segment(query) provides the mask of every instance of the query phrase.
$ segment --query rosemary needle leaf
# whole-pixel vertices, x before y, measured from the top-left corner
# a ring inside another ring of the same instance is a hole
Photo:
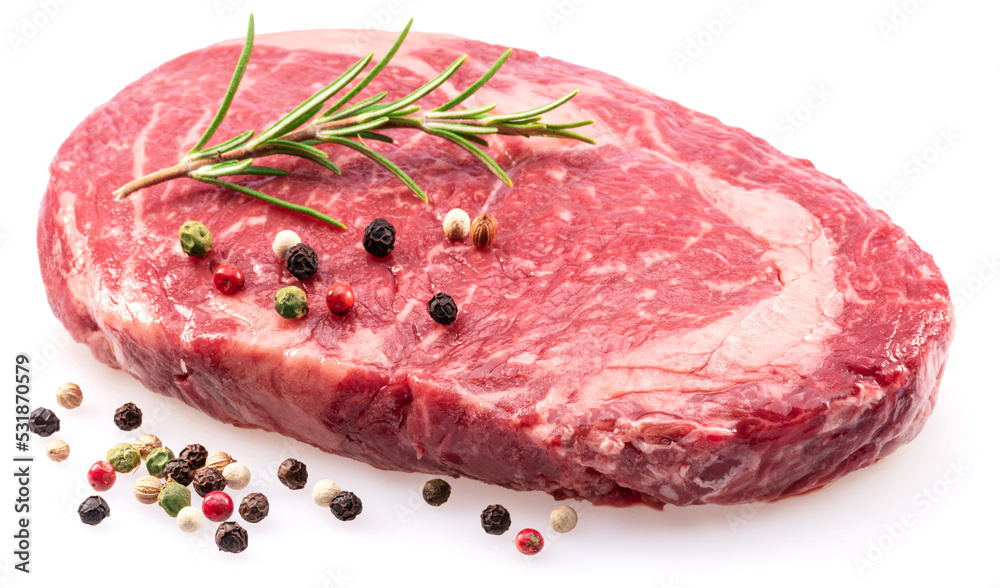
[[[329,142],[346,146],[359,152],[373,160],[395,175],[401,181],[423,201],[427,202],[427,196],[419,186],[404,172],[399,167],[377,152],[362,144],[352,140],[340,137],[330,137]]]
[[[325,112],[322,116],[334,113],[341,107],[349,102],[371,82],[386,66],[395,55],[405,39],[413,22],[412,17],[399,35],[387,54],[378,63],[355,87],[350,90]]]
[[[385,124],[390,119],[387,117],[381,117],[364,123],[352,125],[344,127],[325,130],[317,133],[317,137],[322,140],[327,140],[331,137],[350,136],[356,135],[361,132],[378,128]]]
[[[455,119],[474,118],[487,113],[496,108],[497,104],[490,104],[481,107],[463,110],[447,111],[439,111],[436,109],[425,114],[425,118],[430,119]]]
[[[375,140],[391,144],[395,143],[394,139],[386,135],[379,133],[370,131],[358,132],[358,136],[362,138],[367,139]]]
[[[252,165],[252,159],[229,161],[204,166],[191,171],[191,176],[197,179],[218,177],[228,175],[232,175],[241,173]]]
[[[489,116],[482,119],[485,124],[490,124],[496,122],[510,122],[519,121],[523,122],[522,119],[530,119],[555,109],[567,102],[577,95],[578,89],[548,104],[526,111],[515,113]]]
[[[335,80],[309,98],[283,117],[255,139],[249,143],[248,147],[252,148],[263,142],[283,135],[297,128],[317,114],[322,110],[324,103],[359,75],[372,59],[373,54],[369,53],[353,65],[345,72]]]
[[[571,123],[548,124],[547,127],[548,129],[557,130],[576,128],[593,124],[596,121],[592,120],[581,120],[583,121],[569,122]]]
[[[188,161],[192,162],[217,156],[227,151],[231,150],[244,144],[253,134],[254,130],[249,130],[229,140],[217,145],[210,147],[198,152],[190,153],[187,157]]]
[[[286,176],[291,173],[287,170],[278,168],[263,166],[251,166],[236,174],[226,174],[229,175],[248,175],[271,176]]]
[[[494,134],[498,132],[498,127],[472,125],[444,122],[438,122],[432,121],[424,124],[424,128],[428,129],[443,130],[464,134]]]
[[[296,142],[280,140],[273,140],[261,145],[261,147],[267,147],[269,153],[274,154],[278,154],[289,155],[303,158],[318,164],[340,175],[341,171],[336,165],[329,161],[328,154],[311,146],[312,141]],[[321,142],[317,141],[314,143],[318,144]]]
[[[202,149],[209,141],[224,119],[239,87],[252,51],[254,40],[254,21],[252,13],[249,18],[248,30],[243,48],[223,99],[213,119],[203,134],[188,153],[194,153]]]
[[[499,70],[512,53],[512,49],[507,49],[487,71],[474,83],[467,89],[444,104],[434,109],[435,113],[448,110],[464,101],[477,91],[491,79]]]
[[[322,124],[342,119],[355,114],[375,105],[387,96],[387,92],[382,92],[371,97],[352,106],[328,115],[317,118],[316,123]]]
[[[403,114],[400,110],[408,107],[418,100],[422,98],[444,83],[460,68],[467,58],[467,55],[462,55],[440,74],[422,86],[405,97],[382,108],[359,116],[360,121],[383,116],[390,113],[397,114]]]
[[[428,133],[442,137],[456,144],[471,154],[478,160],[485,165],[500,179],[510,187],[514,184],[496,161],[474,144],[464,137],[446,130],[434,129],[428,129]]]
[[[210,178],[195,178],[200,181],[211,184],[222,186],[282,208],[317,219],[339,228],[347,228],[343,223],[311,208],[290,203],[247,187],[222,180]]]

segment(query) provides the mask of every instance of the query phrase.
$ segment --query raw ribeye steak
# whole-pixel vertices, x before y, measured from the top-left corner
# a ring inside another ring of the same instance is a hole
[[[86,343],[100,361],[127,371],[153,391],[176,397],[224,422],[276,431],[380,468],[466,476],[517,489],[536,490],[608,504],[723,503],[769,500],[814,489],[881,458],[917,435],[932,409],[954,327],[947,287],[934,263],[902,230],[837,181],[748,134],[600,72],[519,50],[467,107],[497,102],[502,113],[535,107],[579,87],[580,96],[550,115],[554,123],[593,117],[596,146],[551,139],[492,138],[489,150],[515,182],[507,188],[469,155],[447,142],[411,131],[395,132],[396,144],[376,146],[424,187],[431,201],[424,204],[381,167],[345,147],[327,147],[342,176],[300,159],[280,161],[293,172],[284,178],[242,177],[242,183],[327,212],[349,225],[341,230],[187,178],[160,184],[117,203],[110,194],[123,183],[179,161],[207,125],[223,93],[242,41],[230,41],[179,57],[139,79],[85,119],[57,153],[39,218],[38,251],[50,305],[76,340]],[[266,126],[355,62],[352,31],[312,31],[259,36],[241,89],[217,139]],[[413,33],[393,63],[359,99],[383,90],[399,98],[466,53],[471,57],[455,78],[421,103],[437,106],[479,76],[504,49],[460,38]],[[489,211],[499,222],[496,242],[487,250],[443,239],[441,221],[456,206],[473,216]],[[274,234],[293,229],[320,254],[320,272],[305,283],[293,278],[271,251]],[[186,220],[200,220],[212,230],[216,248],[202,260],[181,253],[176,232]],[[292,283],[305,288],[312,312],[302,320],[285,320],[272,310],[275,291]],[[382,216],[397,229],[396,248],[383,260],[362,249],[363,227]],[[356,312],[342,318],[325,311],[324,292],[334,281],[348,281],[357,295]],[[213,289],[212,271],[222,263],[235,263],[246,275],[246,288],[232,297]],[[441,290],[459,304],[458,320],[447,328],[430,319],[426,302]],[[396,35],[374,33],[371,49],[382,55]]]

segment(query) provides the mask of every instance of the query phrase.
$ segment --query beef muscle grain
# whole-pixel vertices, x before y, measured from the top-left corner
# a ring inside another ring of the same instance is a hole
[[[510,174],[515,186],[506,187],[466,153],[439,139],[410,131],[395,132],[396,145],[377,147],[415,178],[431,198],[424,204],[375,163],[343,147],[326,146],[342,177],[303,160],[269,160],[293,170],[284,178],[242,177],[242,184],[331,213],[349,225],[342,231],[219,188],[184,179],[160,184],[116,203],[110,193],[125,182],[179,161],[210,121],[240,50],[238,39],[184,55],[152,71],[89,115],[57,152],[41,211],[37,244],[49,302],[70,333],[107,364],[126,370],[153,391],[175,397],[225,422],[272,430],[381,468],[466,476],[517,489],[531,489],[608,504],[724,503],[769,500],[814,489],[881,458],[916,435],[932,410],[954,325],[947,287],[933,261],[901,229],[837,181],[748,134],[600,72],[517,50],[493,81],[465,104],[470,107],[496,102],[505,113],[537,106],[579,87],[581,95],[550,115],[554,123],[593,117],[596,146],[551,139],[491,138],[489,151]],[[353,63],[351,31],[313,31],[259,36],[245,81],[217,138],[263,128]],[[481,75],[503,48],[454,37],[415,33],[365,96],[383,90],[398,98],[466,52],[471,57],[455,78],[422,102],[437,105]],[[495,216],[500,226],[493,246],[484,250],[442,238],[441,220],[452,207]],[[319,253],[319,273],[304,283],[293,278],[271,252],[272,237],[282,229],[294,230]],[[200,220],[213,230],[215,249],[201,260],[181,253],[176,232],[186,220]],[[363,228],[379,216],[397,227],[395,250],[382,260],[362,249]],[[301,321],[283,319],[271,308],[276,290],[293,283],[307,291],[311,312]],[[355,310],[343,318],[326,312],[323,293],[333,281],[348,281],[357,295]],[[231,297],[212,288],[212,271],[222,263],[235,263],[246,274],[246,288]],[[450,293],[460,309],[456,323],[442,327],[428,316],[427,301],[438,291]],[[395,35],[369,32],[377,55],[385,51]]]

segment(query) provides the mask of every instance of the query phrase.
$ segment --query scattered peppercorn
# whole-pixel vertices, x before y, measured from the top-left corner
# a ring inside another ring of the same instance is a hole
[[[237,462],[229,454],[223,451],[215,451],[208,455],[205,465],[205,467],[211,467],[223,471],[227,465]]]
[[[449,483],[442,479],[432,479],[425,483],[422,493],[423,499],[429,504],[436,507],[445,503],[450,497],[451,491],[451,487]]]
[[[227,487],[232,489],[239,490],[246,488],[249,484],[251,475],[249,469],[244,464],[235,462],[226,465],[222,471]]]
[[[184,486],[169,478],[160,491],[157,500],[160,507],[171,517],[176,517],[183,508],[191,505],[191,499],[190,491]]]
[[[201,510],[192,506],[186,506],[180,510],[177,516],[177,521],[178,527],[182,532],[189,533],[193,533],[200,529],[204,521],[204,517]]]
[[[60,419],[50,410],[43,407],[39,407],[32,411],[29,416],[28,422],[29,430],[37,435],[41,437],[47,437],[60,430]]]
[[[571,507],[563,505],[556,508],[550,513],[550,525],[555,532],[562,533],[566,533],[574,529],[578,521],[578,517],[576,511]]]
[[[470,230],[471,239],[474,246],[481,249],[486,249],[492,244],[495,238],[497,230],[497,221],[489,214],[484,214],[475,218],[472,222]]]
[[[224,490],[227,485],[226,479],[218,469],[212,468],[204,467],[196,470],[193,480],[193,485],[196,491],[200,496],[204,497],[211,492]]]
[[[67,382],[59,386],[56,395],[57,403],[64,408],[69,409],[74,409],[80,406],[82,402],[82,392],[78,385],[71,382]]]
[[[486,507],[481,514],[481,524],[486,533],[493,535],[502,535],[510,528],[511,520],[509,512],[502,505],[497,504]]]
[[[301,280],[307,280],[313,276],[318,270],[318,256],[314,249],[304,243],[298,243],[287,250],[285,261],[286,269],[295,277]]]
[[[213,274],[213,283],[215,288],[224,294],[231,295],[240,291],[245,286],[245,278],[243,273],[238,267],[233,264],[222,264],[216,268]]]
[[[272,249],[276,256],[280,261],[284,262],[287,256],[288,250],[295,245],[301,243],[301,239],[294,231],[288,230],[282,230],[276,235],[272,245]]]
[[[463,209],[456,208],[449,211],[446,215],[443,221],[443,232],[447,239],[454,240],[461,240],[467,237],[470,231],[470,217]]]
[[[204,257],[212,250],[213,244],[213,240],[212,235],[208,227],[197,221],[187,221],[179,228],[179,239],[183,252],[194,257]]]
[[[93,526],[98,524],[106,518],[110,516],[110,508],[107,502],[102,498],[98,496],[90,496],[84,500],[78,508],[78,513],[82,522],[85,524]]]
[[[354,306],[355,300],[355,295],[350,285],[343,282],[336,282],[331,285],[327,291],[326,296],[326,303],[331,313],[340,316],[345,315]]]
[[[151,504],[156,503],[161,489],[163,484],[154,476],[143,476],[136,481],[133,490],[133,494],[138,501],[143,504]]]
[[[114,418],[114,422],[118,428],[124,431],[131,431],[142,425],[142,411],[133,403],[130,402],[123,405],[116,410]]]
[[[452,297],[442,292],[438,292],[428,303],[428,310],[432,319],[442,325],[449,325],[455,322],[458,311],[456,303]]]
[[[239,508],[239,512],[242,518],[249,523],[256,523],[266,518],[269,512],[269,502],[266,496],[258,491],[247,495],[242,500]]]
[[[278,470],[278,478],[285,486],[293,490],[302,489],[306,485],[308,477],[308,472],[305,464],[293,458],[288,458],[281,463]]]
[[[160,446],[152,449],[149,453],[146,460],[146,467],[149,474],[160,478],[164,477],[164,471],[167,464],[174,459],[174,454],[169,448]]]
[[[309,311],[305,292],[301,289],[295,286],[288,286],[279,290],[275,295],[274,304],[275,311],[281,316],[287,319],[298,319],[306,316]]]
[[[162,443],[156,435],[148,434],[144,434],[135,439],[137,440],[131,445],[139,452],[142,459],[147,459],[151,451],[156,448],[162,447]]]
[[[185,459],[190,462],[191,466],[196,469],[202,468],[206,466],[208,453],[204,446],[196,443],[194,444],[189,444],[179,453],[178,458]]]
[[[220,551],[232,553],[239,553],[245,550],[248,546],[248,539],[247,532],[237,522],[225,522],[220,525],[216,532],[215,539],[218,547]]]
[[[234,504],[230,496],[226,493],[222,491],[213,491],[204,496],[202,504],[202,511],[206,518],[214,522],[221,522],[226,520],[233,514]]]
[[[338,520],[345,521],[349,521],[355,519],[362,511],[362,501],[353,492],[341,491],[334,496],[330,505],[330,510]]]
[[[65,441],[59,440],[52,440],[46,446],[46,454],[49,459],[55,462],[61,462],[68,458],[70,451],[70,447]]]
[[[527,528],[519,531],[515,538],[515,546],[522,554],[529,555],[534,555],[541,551],[544,545],[544,540],[540,533],[533,529]]]
[[[383,258],[389,255],[393,251],[396,233],[393,225],[383,218],[377,218],[368,224],[365,230],[363,240],[363,245],[365,250],[372,255],[379,258]]]
[[[322,480],[314,485],[312,492],[312,498],[315,504],[322,507],[329,508],[333,499],[341,490],[338,484],[330,480]]]
[[[169,480],[172,479],[182,486],[188,486],[193,480],[195,471],[188,460],[177,458],[169,461],[166,465],[163,471],[164,477]]]
[[[98,491],[105,491],[110,489],[114,484],[116,480],[116,473],[110,464],[104,461],[99,461],[94,463],[88,471],[88,481],[93,488]]]
[[[141,457],[139,453],[131,444],[125,443],[119,443],[110,449],[107,454],[106,459],[115,471],[119,473],[129,473],[138,468],[141,463]]]

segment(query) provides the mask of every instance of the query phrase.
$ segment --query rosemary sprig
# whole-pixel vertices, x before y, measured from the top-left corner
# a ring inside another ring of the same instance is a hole
[[[386,55],[359,81],[328,107],[326,103],[352,83],[370,64],[374,56],[370,53],[359,60],[335,80],[293,109],[255,137],[255,131],[249,130],[213,146],[205,148],[223,121],[236,94],[252,52],[254,37],[254,20],[251,14],[245,42],[225,95],[211,123],[185,157],[175,165],[152,173],[124,185],[114,192],[116,199],[122,199],[139,190],[170,180],[185,177],[213,185],[221,186],[285,209],[312,217],[342,229],[343,223],[309,207],[294,204],[221,178],[239,175],[283,176],[290,174],[286,169],[253,165],[254,160],[273,155],[289,155],[316,163],[339,175],[341,171],[329,159],[329,155],[315,146],[323,143],[348,147],[368,157],[392,173],[424,202],[427,194],[398,166],[364,143],[364,139],[393,143],[393,138],[380,132],[395,129],[415,129],[451,142],[468,152],[508,185],[513,183],[500,166],[481,148],[490,146],[484,136],[495,134],[528,137],[538,136],[577,140],[593,144],[593,140],[572,130],[594,123],[588,120],[557,124],[543,123],[542,116],[572,99],[576,91],[543,106],[512,114],[493,114],[496,104],[461,110],[452,110],[484,86],[499,70],[511,54],[510,48],[470,86],[440,106],[424,112],[416,103],[446,82],[467,60],[464,55],[435,77],[403,98],[384,104],[388,93],[382,92],[353,104],[352,100],[378,76],[399,50],[412,25],[412,19],[402,31]]]

